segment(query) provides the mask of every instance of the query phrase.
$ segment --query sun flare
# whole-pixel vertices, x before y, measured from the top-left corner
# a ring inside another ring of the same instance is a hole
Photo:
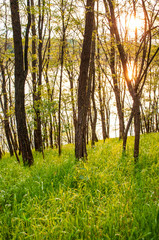
[[[128,75],[130,80],[132,80],[133,73],[132,68],[129,68],[128,71]]]
[[[136,27],[137,29],[138,23],[139,22],[137,18],[131,17],[129,21],[128,20],[128,25],[129,29],[134,30]]]
[[[128,66],[128,76],[130,80],[131,82],[132,80],[134,75],[133,62],[134,61],[131,61]]]
[[[118,22],[119,26],[121,26],[123,30],[126,29],[126,31],[131,38],[134,38],[136,28],[138,30],[136,31],[140,34],[142,31],[144,25],[143,21],[141,17],[136,17],[136,18],[133,16],[122,16],[119,23]]]
[[[143,23],[141,19],[139,18],[130,17],[130,19],[129,19],[127,24],[129,33],[131,36],[135,31],[136,28],[139,32],[142,28],[143,24]]]

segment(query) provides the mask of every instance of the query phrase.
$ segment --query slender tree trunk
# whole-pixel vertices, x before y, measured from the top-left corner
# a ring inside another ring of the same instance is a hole
[[[59,155],[61,155],[61,105],[62,89],[62,84],[63,74],[63,70],[64,54],[64,45],[65,37],[63,36],[62,44],[61,59],[61,69],[60,78],[60,82],[59,97],[59,101],[58,116],[58,147]]]
[[[126,128],[124,132],[123,141],[123,152],[124,154],[126,150],[127,138],[128,132],[133,118],[134,114],[134,108],[133,108],[130,115]]]
[[[110,58],[110,65],[114,88],[113,88],[115,95],[117,110],[119,122],[119,139],[123,139],[125,127],[124,122],[124,113],[122,107],[121,99],[120,94],[120,89],[118,85],[117,76],[117,74],[115,70],[115,41],[114,36],[111,29],[111,41]]]
[[[110,134],[110,112],[109,101],[105,107],[106,115],[106,128],[107,138],[109,138]]]
[[[98,88],[99,99],[100,107],[100,112],[101,116],[102,130],[102,131],[103,138],[104,142],[107,136],[106,129],[106,123],[104,109],[104,104],[102,100],[102,94],[101,92],[102,88],[101,75],[99,71],[98,78],[98,85],[99,83]]]
[[[32,73],[33,91],[33,105],[35,113],[34,122],[34,140],[35,150],[37,151],[41,151],[41,141],[42,143],[41,134],[41,127],[39,123],[39,117],[38,117],[40,113],[39,114],[38,105],[38,101],[37,84],[37,45],[36,40],[37,42],[36,27],[35,16],[34,12],[35,12],[34,0],[31,0],[32,14],[31,13],[32,25]],[[39,129],[40,126],[40,131]],[[40,138],[39,136],[40,134]]]
[[[96,128],[97,114],[96,116],[97,112],[97,108],[94,112],[94,116],[92,116],[92,112],[90,108],[90,120],[92,132],[92,137],[91,144],[92,148],[95,144],[95,142],[98,142],[98,138],[96,132]]]
[[[58,125],[56,116],[55,114],[53,118],[54,122],[53,120],[54,124],[53,126],[54,130],[54,142],[56,149],[58,146]]]
[[[105,142],[106,136],[106,125],[105,121],[104,108],[104,103],[102,101],[102,91],[101,93],[102,85],[101,77],[100,62],[100,53],[99,42],[97,42],[97,51],[98,67],[98,93],[99,97],[100,111],[101,119],[102,127],[102,131],[103,139]],[[97,33],[98,35],[99,21],[99,0],[97,2]]]
[[[97,112],[95,98],[95,46],[96,48],[95,36],[93,36],[92,45],[91,56],[91,60],[90,67],[92,70],[90,71],[92,76],[89,77],[92,77],[92,82],[91,95],[92,103],[93,107],[91,111],[91,105],[90,108],[90,118],[92,130],[92,138],[91,145],[93,146],[95,145],[96,137],[96,130],[97,116]],[[95,28],[95,19],[94,21],[94,30]]]
[[[68,143],[69,143],[73,142],[71,140],[71,131],[70,127],[71,129],[71,124],[69,120],[69,115],[68,115],[66,103],[64,103],[66,117],[67,125],[66,129],[68,141]]]
[[[44,125],[44,140],[43,141],[45,146],[46,143],[46,148],[50,147],[49,146],[48,135],[47,127],[48,123],[46,119]]]
[[[2,151],[0,147],[0,159],[2,159]]]
[[[134,123],[135,135],[134,150],[134,158],[135,162],[137,162],[139,154],[139,149],[140,133],[140,100],[138,96],[137,95],[134,99]]]
[[[53,94],[51,94],[51,90],[50,86],[48,73],[50,60],[50,56],[51,42],[51,27],[50,23],[51,19],[51,9],[49,9],[49,30],[48,45],[47,52],[48,50],[47,56],[46,67],[45,74],[45,78],[47,90],[48,96],[48,101],[52,101],[53,99]],[[53,113],[49,112],[49,137],[50,147],[53,148],[53,127],[52,114]],[[49,1],[49,8],[50,6],[50,0]],[[54,86],[53,87],[54,89]]]
[[[64,1],[62,0],[62,6],[61,4],[62,11],[61,9],[62,25],[62,39],[61,43],[62,41],[61,51],[60,62],[61,66],[60,79],[59,98],[59,102],[58,115],[58,147],[59,155],[61,155],[61,105],[62,89],[63,72],[64,62],[64,57],[65,41],[65,35],[66,31],[65,27],[65,23],[64,6]]]
[[[10,125],[11,131],[13,134],[13,139],[15,150],[16,152],[18,148],[17,135],[15,128],[14,119],[14,118],[12,115],[10,118]],[[11,86],[11,81],[10,72],[8,68],[8,64],[7,63],[6,67],[9,83],[9,100],[10,108],[14,107],[13,106],[12,101]]]
[[[156,112],[155,116],[156,128],[156,132],[159,132],[159,112],[158,103],[159,97],[157,97],[156,102]]]
[[[13,147],[11,141],[11,132],[9,124],[8,109],[7,90],[6,92],[6,82],[4,68],[3,63],[0,59],[0,65],[2,77],[2,90],[4,102],[4,106],[2,103],[2,99],[0,99],[1,101],[1,105],[4,115],[4,125],[6,137],[8,144],[10,155],[11,156],[13,156]]]
[[[43,41],[42,34],[43,30],[44,14],[44,1],[42,1],[43,5],[41,4],[41,0],[38,0],[39,15],[38,24],[38,62],[38,81],[37,88],[35,94],[35,99],[34,103],[35,107],[35,125],[34,134],[35,150],[42,152],[43,152],[42,134],[41,129],[41,117],[40,113],[41,95],[42,77],[42,55]],[[35,20],[35,18],[33,18],[33,23],[34,39],[36,39]],[[37,69],[37,62],[35,62],[35,66]],[[35,55],[36,53],[36,46],[35,48]],[[36,44],[36,42],[33,43]]]
[[[74,129],[76,129],[77,117],[75,102],[74,91],[74,67],[73,62],[70,58],[70,60],[68,60],[68,67],[66,63],[66,69],[69,77],[70,87],[71,102],[73,114],[73,121]],[[73,43],[73,55],[75,55],[75,51],[74,40]],[[73,130],[72,128],[72,132],[73,134]],[[68,49],[67,50],[68,52]],[[73,137],[72,138],[73,140]]]
[[[77,121],[76,112],[75,106],[74,91],[73,81],[73,77],[70,72],[71,71],[68,71],[70,83],[70,88],[71,96],[71,100],[73,115],[73,119],[74,127],[76,130],[76,125]]]
[[[19,8],[18,1],[16,0],[10,0],[11,12],[12,23],[13,33],[14,46],[15,60],[15,111],[17,126],[18,137],[19,143],[20,148],[21,148],[23,160],[24,165],[29,165],[29,166],[33,164],[33,158],[31,150],[30,145],[27,128],[26,124],[25,103],[25,92],[24,90],[26,77],[27,75],[27,52],[28,48],[27,44],[28,42],[28,38],[27,34],[29,33],[30,23],[29,24],[30,19],[28,22],[25,41],[25,58],[23,59],[23,49],[22,44],[21,29],[19,12]],[[24,64],[24,60],[25,59],[25,66]]]
[[[50,146],[53,150],[53,130],[52,117],[50,113],[50,119],[49,123],[50,121],[49,134]]]

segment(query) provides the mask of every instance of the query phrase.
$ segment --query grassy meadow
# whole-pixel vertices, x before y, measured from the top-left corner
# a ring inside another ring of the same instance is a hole
[[[30,168],[19,165],[16,161],[15,157],[10,158],[7,154],[0,162],[0,240],[10,239],[21,240],[27,239],[30,240],[34,239],[39,240],[57,240],[81,239],[100,240],[104,239],[109,240],[159,240],[159,133],[142,135],[140,143],[140,156],[139,161],[135,166],[133,158],[133,137],[129,137],[126,155],[122,156],[122,142],[117,139],[110,139],[103,143],[102,141],[98,142],[94,148],[88,147],[88,160],[76,162],[74,155],[74,145],[69,145],[63,146],[61,158],[56,149],[45,151],[45,158],[43,159],[41,154],[34,152],[35,164]]]

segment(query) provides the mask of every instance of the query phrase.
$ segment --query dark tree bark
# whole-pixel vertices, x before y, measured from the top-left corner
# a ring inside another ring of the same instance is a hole
[[[6,70],[8,78],[9,85],[8,94],[9,94],[8,99],[9,107],[10,109],[13,108],[12,94],[11,91],[12,93],[11,87],[12,89],[11,84],[11,71],[9,69],[9,65],[10,61],[8,61],[6,65]],[[10,116],[10,125],[11,131],[13,134],[13,140],[15,148],[15,152],[16,150],[17,152],[18,148],[17,133],[15,127],[16,129],[15,124],[15,116]]]
[[[86,121],[88,109],[89,104],[90,94],[91,93],[86,90],[89,88],[90,84],[88,80],[88,73],[90,58],[91,49],[92,35],[93,30],[94,12],[94,0],[87,0],[86,9],[86,14],[85,27],[84,38],[81,57],[80,72],[78,82],[78,115],[76,131],[75,136],[75,154],[77,159],[84,158],[82,157],[87,157],[86,144]]]
[[[54,136],[54,142],[56,149],[58,146],[58,127],[57,118],[55,114],[53,118],[53,122]]]
[[[105,90],[106,88],[106,81],[104,85],[103,86],[103,90],[102,88],[103,92],[103,96],[104,108],[106,123],[105,121],[106,125],[106,138],[109,138],[110,130],[110,103],[111,95],[106,97],[106,95],[108,95]]]
[[[2,159],[2,151],[0,147],[0,159]]]
[[[97,66],[98,70],[98,93],[99,97],[100,111],[101,119],[102,127],[102,131],[103,139],[105,142],[106,136],[107,138],[106,129],[106,123],[104,111],[104,104],[102,100],[102,84],[101,77],[100,62],[100,51],[99,42],[97,42],[97,52],[98,68]],[[97,1],[97,36],[98,34],[99,22],[98,15],[99,1]]]
[[[45,74],[45,78],[47,89],[48,97],[48,101],[52,101],[53,99],[53,90],[51,94],[51,91],[49,79],[48,72],[49,71],[50,57],[51,40],[51,27],[50,23],[51,19],[51,10],[49,10],[49,34],[48,41],[47,56],[46,65]],[[53,148],[53,127],[52,114],[53,113],[49,112],[49,135],[50,147]],[[49,1],[49,7],[50,5],[50,0]],[[53,88],[54,90],[54,85]]]
[[[139,149],[140,133],[140,99],[137,94],[134,99],[134,123],[135,135],[134,150],[134,157],[135,163],[137,162],[139,154]]]
[[[41,118],[40,113],[41,95],[42,77],[42,66],[43,62],[42,57],[43,39],[42,35],[43,31],[44,17],[44,6],[45,4],[43,0],[41,5],[41,0],[38,0],[39,17],[38,20],[38,71],[37,82],[37,86],[35,85],[36,90],[35,88],[34,97],[36,99],[32,99],[34,100],[35,118],[34,140],[35,146],[35,150],[40,151],[38,152],[43,152],[42,134],[41,129]],[[33,42],[33,50],[36,57],[36,39],[35,20],[34,15],[32,15],[33,24],[32,27],[32,31],[34,35],[35,42]],[[37,62],[33,63],[33,65],[34,63],[36,68],[37,66]],[[35,81],[35,80],[36,79],[32,80]]]
[[[71,101],[71,102],[73,114],[73,119],[74,129],[76,129],[76,125],[77,121],[76,112],[75,102],[74,95],[74,86],[73,81],[74,77],[73,74],[73,70],[70,70],[67,66],[66,69],[69,77],[70,87]]]
[[[12,157],[14,152],[15,154],[15,155],[17,159],[17,160],[20,164],[19,156],[18,158],[16,144],[13,138],[13,137],[10,126],[9,122],[8,109],[8,101],[6,87],[6,81],[4,68],[3,63],[4,62],[0,61],[0,64],[3,81],[2,84],[2,90],[4,101],[4,105],[3,107],[1,96],[0,99],[1,105],[4,115],[4,126],[7,140],[10,153],[10,154]]]
[[[58,117],[58,150],[60,156],[61,154],[61,105],[62,89],[63,72],[64,62],[64,58],[65,42],[65,36],[66,32],[65,21],[64,8],[64,4],[63,0],[62,1],[61,9],[62,25],[62,33],[61,46],[61,50],[60,63],[61,67],[60,72],[60,79],[59,96],[59,100]]]
[[[123,141],[123,153],[125,153],[126,149],[127,138],[129,129],[132,122],[132,120],[134,116],[134,108],[132,108],[132,110],[127,124],[126,128],[124,132]]]
[[[34,15],[35,9],[34,4],[34,0],[31,0],[31,8],[32,6],[31,19],[32,23],[31,27],[32,33],[32,73],[33,91],[33,107],[35,112],[34,123],[34,143],[35,149],[36,151],[40,151],[42,150],[41,146],[42,142],[41,133],[41,124],[39,115],[40,113],[38,107],[39,94],[37,92],[37,54],[37,44],[36,40],[37,36],[36,34],[36,30],[35,13]]]
[[[102,99],[102,85],[101,76],[100,67],[97,69],[99,69],[98,78],[98,91],[99,97],[100,111],[102,126],[102,131],[103,139],[105,142],[106,137],[107,139],[106,126],[106,122],[104,110],[104,103]],[[98,59],[100,62],[99,58]],[[99,57],[99,54],[98,55]]]
[[[96,141],[97,141],[96,130],[97,117],[97,113],[95,97],[95,46],[96,48],[95,36],[93,36],[92,45],[91,56],[90,71],[92,79],[91,81],[92,81],[91,95],[92,105],[92,110],[90,106],[90,117],[92,132],[92,136],[91,145],[94,146]],[[95,26],[94,27],[95,29]]]
[[[25,44],[25,52],[23,55],[23,50],[21,32],[21,28],[19,12],[19,5],[17,0],[10,0],[11,14],[12,21],[13,35],[14,44],[15,62],[15,111],[17,126],[18,137],[19,143],[21,149],[23,160],[24,165],[29,165],[30,167],[33,163],[33,156],[31,150],[28,134],[26,123],[25,102],[25,81],[27,76],[28,68],[27,56],[28,50],[28,38],[31,21],[30,15],[28,9],[28,22],[26,31]],[[28,2],[27,1],[29,7],[29,0]]]
[[[2,106],[2,99],[0,99],[1,101],[1,105],[4,115],[4,125],[6,137],[8,144],[10,155],[11,156],[13,156],[14,152],[13,153],[13,148],[11,140],[11,132],[9,124],[8,109],[8,103],[6,87],[6,82],[4,68],[2,60],[0,60],[0,65],[2,77],[2,87],[3,101],[4,99],[3,103],[4,103]]]
[[[62,116],[62,120],[63,124],[66,134],[67,138],[67,142],[68,144],[72,143],[72,138],[71,129],[70,116],[68,115],[67,106],[66,102],[64,102],[65,116]]]

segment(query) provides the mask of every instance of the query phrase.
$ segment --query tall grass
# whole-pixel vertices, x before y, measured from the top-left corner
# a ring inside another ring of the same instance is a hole
[[[122,156],[122,142],[117,139],[109,139],[105,143],[99,142],[93,149],[89,148],[88,161],[82,161],[76,162],[74,156],[74,149],[73,145],[64,146],[61,157],[58,157],[58,150],[45,150],[45,159],[42,159],[41,153],[34,153],[35,164],[30,168],[19,166],[14,157],[12,158],[5,156],[0,162],[0,239],[14,239],[18,240],[29,239],[27,240],[35,239],[39,240],[48,239],[52,240],[59,239],[63,240],[74,239],[92,239],[133,240],[159,240],[159,134],[151,134],[141,136],[141,142],[139,162],[135,165],[133,158],[133,138],[128,137],[128,147],[126,155]]]

